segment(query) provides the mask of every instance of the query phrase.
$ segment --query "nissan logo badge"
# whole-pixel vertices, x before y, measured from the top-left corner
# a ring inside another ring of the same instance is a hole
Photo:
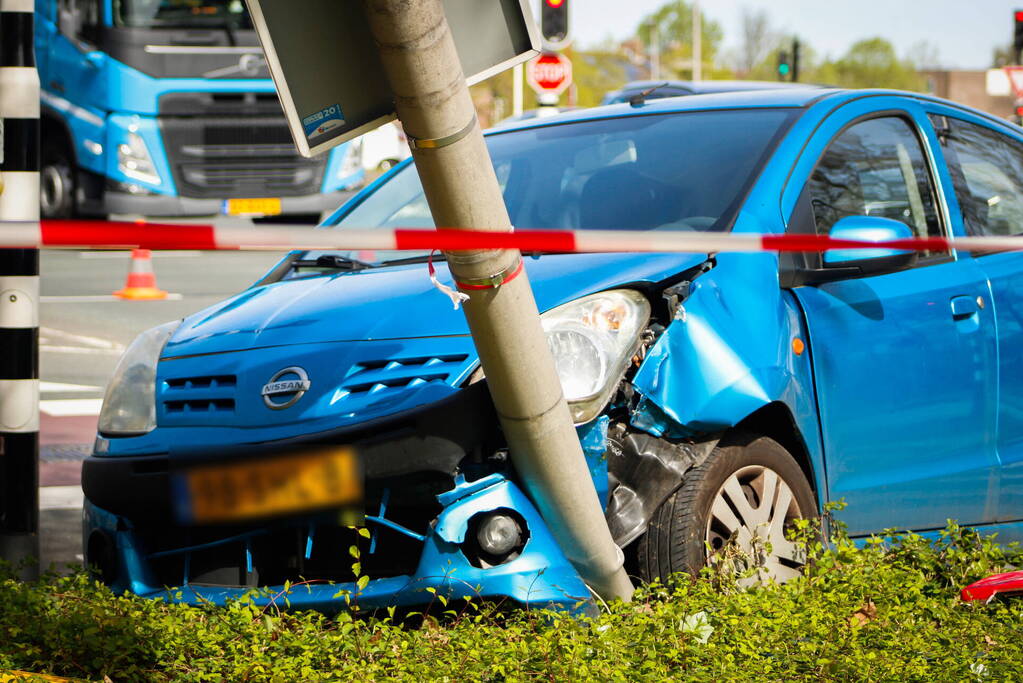
[[[280,410],[285,409],[293,405],[309,390],[311,383],[305,370],[301,367],[293,366],[281,370],[274,374],[266,384],[262,387],[261,394],[267,407],[274,410]]]

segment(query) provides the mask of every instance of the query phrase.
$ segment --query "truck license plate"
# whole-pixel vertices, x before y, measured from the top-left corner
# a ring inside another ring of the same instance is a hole
[[[223,213],[230,216],[253,215],[259,216],[272,215],[279,215],[282,211],[280,198],[237,198],[225,200],[223,207]]]
[[[313,510],[358,505],[362,500],[362,477],[357,457],[350,448],[333,446],[299,454],[249,461],[197,466],[177,474],[175,481],[175,503],[181,521],[201,524],[229,522],[307,512]]]

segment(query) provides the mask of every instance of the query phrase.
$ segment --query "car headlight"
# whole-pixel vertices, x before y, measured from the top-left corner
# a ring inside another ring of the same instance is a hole
[[[117,148],[118,156],[118,169],[130,178],[152,184],[160,184],[160,178],[148,149],[143,139],[136,132],[129,132],[127,142],[119,144]]]
[[[98,424],[99,432],[108,435],[123,435],[147,433],[156,427],[155,394],[156,366],[164,346],[181,321],[174,321],[149,329],[138,336],[122,355],[106,390]]]
[[[637,348],[640,337],[649,320],[651,306],[644,296],[634,290],[612,290],[584,297],[546,312],[541,319],[566,399],[577,424],[589,421],[599,413],[611,397]]]

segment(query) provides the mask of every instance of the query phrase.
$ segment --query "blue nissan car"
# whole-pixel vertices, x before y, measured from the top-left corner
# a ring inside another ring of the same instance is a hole
[[[1014,541],[1023,537],[1023,254],[904,251],[878,249],[816,253],[525,254],[526,265],[607,524],[633,575],[648,580],[696,570],[729,541],[748,551],[766,576],[782,581],[800,571],[800,555],[783,533],[795,518],[817,516],[828,501],[845,500],[841,518],[859,538],[892,526],[924,532],[942,528],[950,518]],[[184,602],[222,601],[259,586],[272,593],[291,583],[290,605],[331,610],[353,599],[365,607],[422,603],[439,594],[509,598],[524,604],[572,604],[588,593],[530,500],[510,460],[463,315],[429,282],[425,252],[294,252],[243,293],[189,317],[145,332],[126,351],[106,393],[94,453],[84,464],[86,559],[114,589]],[[1011,235],[1023,232],[1023,130],[942,99],[896,92],[787,89],[694,96],[581,110],[492,132],[486,139],[513,223],[520,228],[818,234],[880,241],[913,236]],[[356,529],[335,509],[272,518],[216,516],[230,498],[261,486],[273,492],[275,472],[303,468],[305,480],[293,496],[325,501],[341,485],[344,446],[360,453],[366,529]],[[429,227],[432,221],[415,168],[406,161],[328,218],[325,229]],[[275,460],[298,445],[312,449],[302,462]],[[437,277],[451,283],[441,262]]]

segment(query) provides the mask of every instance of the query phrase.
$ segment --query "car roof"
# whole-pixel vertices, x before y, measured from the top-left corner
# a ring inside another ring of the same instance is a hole
[[[493,132],[505,132],[554,124],[636,115],[722,109],[765,108],[797,108],[806,107],[824,97],[853,91],[820,88],[814,85],[801,88],[784,88],[735,91],[693,95],[682,97],[651,99],[638,106],[622,103],[582,109],[540,119],[536,118],[504,125]]]
[[[713,93],[731,91],[742,91],[796,88],[819,88],[824,86],[814,84],[772,81],[740,80],[704,80],[696,81],[674,80],[641,80],[627,83],[618,90],[617,94],[639,90],[640,91],[659,86],[676,89],[683,89],[696,94]]]

